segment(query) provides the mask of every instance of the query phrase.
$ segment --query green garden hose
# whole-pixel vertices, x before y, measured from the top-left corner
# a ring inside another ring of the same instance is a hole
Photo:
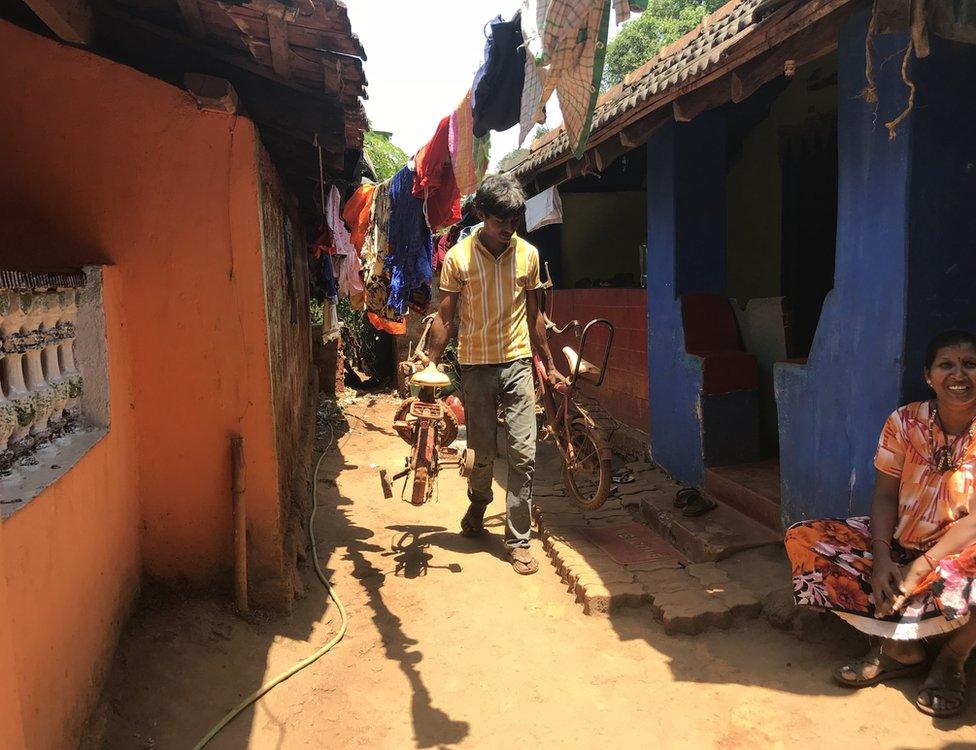
[[[308,522],[308,529],[312,558],[316,574],[338,609],[341,619],[340,627],[335,636],[319,649],[287,670],[263,685],[225,715],[195,746],[194,750],[201,750],[224,728],[237,716],[249,706],[258,700],[275,687],[312,664],[329,651],[344,637],[348,623],[348,617],[345,607],[329,583],[320,566],[317,553],[314,532],[314,520],[318,505],[317,500],[318,474],[321,463],[327,452],[328,446],[317,461],[313,475],[313,503]]]

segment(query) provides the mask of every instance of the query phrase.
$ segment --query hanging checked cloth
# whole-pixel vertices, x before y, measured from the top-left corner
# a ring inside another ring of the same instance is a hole
[[[529,116],[537,120],[541,109],[553,92],[557,93],[571,149],[577,158],[581,157],[590,132],[604,67],[609,24],[611,0],[532,0],[524,0],[523,14],[535,20],[542,43],[542,63],[544,67],[542,94],[536,104],[531,93],[527,102],[523,100],[521,117]]]

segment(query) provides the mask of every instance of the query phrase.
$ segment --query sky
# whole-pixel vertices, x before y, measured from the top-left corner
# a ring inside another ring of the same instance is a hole
[[[508,19],[522,6],[519,0],[345,0],[353,31],[359,36],[367,55],[364,65],[369,98],[364,104],[373,129],[393,132],[392,141],[409,154],[413,154],[432,137],[439,121],[454,110],[471,85],[475,74],[483,61],[486,25],[498,14]],[[517,147],[518,130],[517,126],[503,133],[492,133],[491,165]],[[551,128],[562,121],[554,97],[547,108],[548,124]]]

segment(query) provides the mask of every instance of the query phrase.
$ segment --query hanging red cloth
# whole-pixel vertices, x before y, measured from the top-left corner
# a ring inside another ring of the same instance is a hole
[[[416,173],[412,189],[413,197],[426,200],[425,210],[429,227],[434,232],[457,223],[461,218],[460,195],[454,173],[449,148],[449,136],[450,116],[441,120],[433,137],[417,154],[415,158]]]

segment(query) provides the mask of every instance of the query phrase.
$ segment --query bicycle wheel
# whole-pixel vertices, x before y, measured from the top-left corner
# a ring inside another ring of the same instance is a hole
[[[584,509],[592,510],[601,506],[607,498],[611,481],[611,462],[609,449],[603,436],[596,430],[581,420],[573,423],[570,428],[570,441],[572,446],[574,459],[572,463],[565,464],[563,470],[563,481],[570,497]]]

